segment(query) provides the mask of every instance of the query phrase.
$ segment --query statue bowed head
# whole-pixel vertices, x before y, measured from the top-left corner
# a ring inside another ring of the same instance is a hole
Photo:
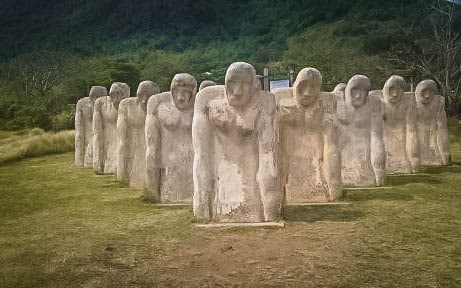
[[[117,129],[118,109],[121,101],[125,98],[129,97],[130,93],[130,88],[126,83],[116,82],[111,85],[109,96],[97,99],[95,103],[93,117],[93,127],[94,135],[93,144],[94,151],[93,168],[97,174],[109,174],[116,173],[117,165],[117,144],[118,142]]]
[[[384,130],[383,134],[386,152],[386,171],[389,173],[415,173],[420,161],[419,155],[418,138],[416,124],[416,105],[413,93],[406,93],[405,90],[406,83],[402,76],[392,75],[386,82],[382,90],[384,109]]]
[[[275,125],[275,102],[274,95],[257,89],[255,68],[251,65],[243,62],[237,62],[230,65],[225,75],[225,85],[216,85],[200,91],[197,95],[192,128],[192,133],[195,156],[193,165],[194,191],[193,203],[194,215],[198,218],[226,222],[259,222],[276,220],[280,216],[281,206],[281,196],[277,180]]]
[[[118,136],[117,169],[117,178],[123,185],[138,188],[144,188],[146,176],[145,155],[146,148],[145,139],[145,124],[148,99],[153,95],[159,93],[159,88],[157,84],[151,81],[142,81],[138,86],[137,93],[137,97],[130,97],[121,101],[118,109],[117,132]]]
[[[192,180],[192,173],[193,151],[191,130],[194,104],[197,87],[197,81],[192,75],[185,73],[175,74],[172,80],[170,91],[154,95],[148,102],[145,132],[146,140],[146,148],[147,186],[145,192],[145,200],[156,202],[180,202],[191,203],[193,187]]]
[[[279,160],[281,164],[281,178],[285,201],[291,203],[335,201],[340,195],[341,185],[340,157],[337,142],[336,93],[321,91],[322,83],[322,76],[319,70],[309,67],[301,70],[298,74],[292,88],[283,88],[275,91],[277,102],[277,114],[280,155]]]
[[[437,84],[432,80],[424,80],[417,85],[415,93],[416,100],[417,124],[420,156],[422,165],[448,165],[450,161],[449,143],[447,123],[445,108],[445,98],[437,94]]]
[[[107,88],[100,86],[92,86],[89,93],[89,97],[82,98],[77,103],[75,117],[75,165],[79,167],[92,168],[93,164],[93,128],[92,124],[94,103],[100,97],[107,96]]]

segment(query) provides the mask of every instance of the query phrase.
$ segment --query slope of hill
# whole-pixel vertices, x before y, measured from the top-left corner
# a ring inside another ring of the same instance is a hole
[[[105,0],[96,1],[86,0],[4,0],[0,12],[0,99],[0,127],[11,129],[30,125],[51,129],[49,116],[57,114],[79,98],[85,96],[90,86],[96,84],[109,86],[111,81],[125,81],[134,89],[140,79],[152,79],[159,83],[162,89],[167,89],[173,73],[188,71],[201,80],[206,77],[222,82],[225,69],[231,61],[242,60],[251,62],[259,71],[265,66],[270,67],[274,78],[285,77],[290,69],[298,70],[307,65],[317,66],[325,75],[325,89],[331,89],[335,83],[346,80],[355,73],[365,73],[371,77],[376,88],[396,69],[382,56],[392,45],[406,40],[401,34],[401,28],[425,20],[426,7],[431,0],[348,1],[334,0],[328,1],[308,0],[304,1],[236,0],[185,0],[177,1],[159,0],[155,1]],[[47,87],[29,81],[51,73],[53,81]],[[24,113],[41,116],[34,121],[11,121]]]

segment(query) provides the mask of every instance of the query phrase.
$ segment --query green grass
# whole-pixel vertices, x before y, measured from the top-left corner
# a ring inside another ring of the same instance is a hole
[[[53,132],[45,132],[41,129],[35,128],[34,129],[11,132],[7,131],[0,131],[0,164],[7,162],[19,160],[26,158],[46,155],[51,154],[55,154],[72,151],[74,150],[74,131],[63,131],[55,133]]]
[[[446,167],[426,167],[417,175],[388,177],[392,189],[347,190],[344,198],[350,205],[330,206],[289,206],[285,210],[286,228],[269,228],[201,229],[194,227],[191,207],[169,207],[158,206],[140,201],[143,191],[119,187],[113,176],[95,176],[91,170],[74,168],[72,164],[73,153],[32,158],[0,166],[0,287],[262,287],[461,287],[461,176],[461,125],[451,121],[453,165]]]

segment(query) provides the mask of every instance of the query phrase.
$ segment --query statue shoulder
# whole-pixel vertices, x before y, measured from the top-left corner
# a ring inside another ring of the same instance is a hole
[[[277,104],[286,99],[293,99],[293,88],[291,87],[287,87],[283,88],[279,88],[275,89],[272,93],[274,94]]]
[[[94,105],[96,110],[97,107],[98,108],[102,107],[101,106],[106,104],[109,100],[109,96],[103,96],[105,97],[100,97],[97,99],[96,100]]]
[[[91,101],[89,97],[85,97],[80,99],[77,101],[76,107],[76,110],[82,109],[84,105],[85,105],[89,102]]]
[[[163,93],[156,94],[151,96],[148,101],[147,108],[147,113],[150,114],[155,114],[157,109],[160,104],[164,103],[168,103],[173,101],[171,92],[161,92]]]
[[[210,86],[203,89],[197,93],[194,106],[199,109],[200,109],[207,106],[210,101],[214,99],[221,99],[225,97],[225,86],[223,85],[216,85],[214,86]]]
[[[120,104],[119,109],[124,109],[130,106],[138,104],[137,103],[137,98],[135,97],[128,97],[130,98],[126,98],[122,100],[121,100]]]
[[[369,92],[369,96],[375,97],[380,99],[382,100],[384,98],[383,93],[383,91],[379,89],[377,90],[372,90]]]

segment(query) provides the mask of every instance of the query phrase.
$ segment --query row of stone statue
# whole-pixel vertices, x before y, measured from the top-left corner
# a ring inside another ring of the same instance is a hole
[[[129,86],[121,82],[113,83],[108,96],[105,87],[92,87],[89,97],[81,99],[77,104],[76,115],[75,165],[92,168],[99,174],[116,173],[118,180],[126,185],[145,189],[147,197],[151,201],[192,203],[195,217],[222,222],[260,222],[277,220],[281,214],[282,203],[335,201],[340,195],[343,186],[383,186],[386,173],[415,173],[418,165],[444,165],[449,163],[448,133],[443,97],[436,95],[437,85],[429,79],[419,83],[415,93],[405,91],[406,83],[401,76],[391,76],[382,89],[371,91],[370,79],[362,75],[353,76],[347,84],[339,84],[333,92],[322,92],[322,75],[316,68],[306,68],[300,71],[292,88],[281,88],[272,93],[261,90],[254,67],[248,63],[238,62],[230,65],[225,76],[225,86],[205,81],[196,96],[197,80],[189,74],[184,73],[173,76],[170,91],[161,93],[155,82],[145,81],[139,84],[136,97],[129,98]]]

